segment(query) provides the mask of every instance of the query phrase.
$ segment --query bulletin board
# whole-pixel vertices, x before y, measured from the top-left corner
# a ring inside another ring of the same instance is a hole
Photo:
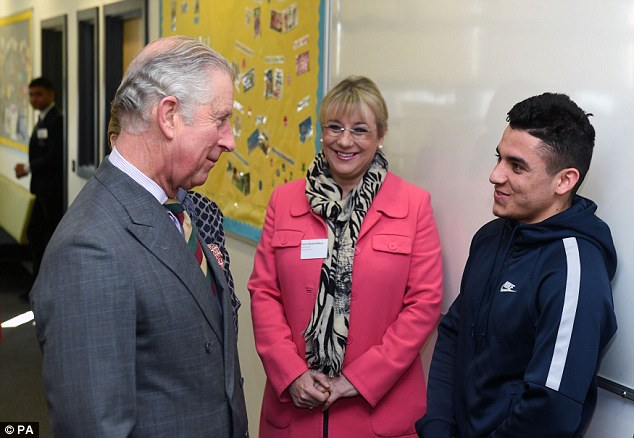
[[[30,118],[31,110],[29,102],[28,84],[31,79],[32,71],[31,37],[32,10],[24,12],[0,19],[0,143],[27,152],[31,127]]]
[[[223,154],[204,185],[195,189],[217,202],[225,216],[225,229],[252,240],[259,240],[269,198],[275,186],[304,176],[316,152],[320,131],[317,127],[317,109],[322,92],[323,41],[322,20],[324,14],[322,1],[250,0],[163,0],[160,9],[161,36],[185,35],[197,38],[220,53],[232,63],[237,74],[234,83],[234,108],[232,126],[237,148],[230,154]]]

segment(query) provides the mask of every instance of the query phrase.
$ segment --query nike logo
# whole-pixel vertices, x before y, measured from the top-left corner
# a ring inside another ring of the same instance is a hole
[[[501,286],[500,291],[502,293],[514,293],[516,292],[515,288],[516,286],[512,283],[508,281],[507,281]]]

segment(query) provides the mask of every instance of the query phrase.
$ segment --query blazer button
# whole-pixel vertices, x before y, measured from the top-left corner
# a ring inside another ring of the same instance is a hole
[[[211,354],[212,352],[212,343],[210,342],[206,342],[205,345],[205,349],[207,353]]]
[[[390,250],[395,251],[397,248],[397,244],[393,242],[388,245],[388,246]]]

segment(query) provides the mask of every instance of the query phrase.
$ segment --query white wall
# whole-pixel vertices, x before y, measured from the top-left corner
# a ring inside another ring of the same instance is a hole
[[[242,371],[245,382],[245,393],[249,422],[250,436],[257,438],[261,402],[264,389],[265,375],[262,365],[255,349],[249,295],[246,287],[253,265],[256,247],[253,242],[237,237],[227,236],[227,246],[231,259],[231,271],[234,278],[236,292],[242,304],[239,313],[239,333],[238,346]]]
[[[634,437],[634,409],[633,402],[607,391],[599,390],[598,404],[591,424],[584,438],[630,438]]]

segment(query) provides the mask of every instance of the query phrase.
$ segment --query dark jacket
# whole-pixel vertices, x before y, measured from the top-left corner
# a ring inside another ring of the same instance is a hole
[[[610,282],[616,271],[616,254],[609,227],[595,215],[596,203],[576,195],[572,207],[538,224],[520,224],[514,221],[497,219],[485,225],[474,236],[461,284],[461,292],[439,325],[439,334],[430,369],[427,414],[416,424],[419,435],[426,438],[445,437],[579,437],[588,423],[596,402],[596,376],[602,351],[617,329]]]
[[[29,167],[32,174],[30,188],[32,193],[55,200],[60,205],[55,207],[62,211],[63,189],[63,157],[64,149],[63,116],[57,107],[53,106],[48,112],[43,120],[38,123],[34,130],[29,143]]]

